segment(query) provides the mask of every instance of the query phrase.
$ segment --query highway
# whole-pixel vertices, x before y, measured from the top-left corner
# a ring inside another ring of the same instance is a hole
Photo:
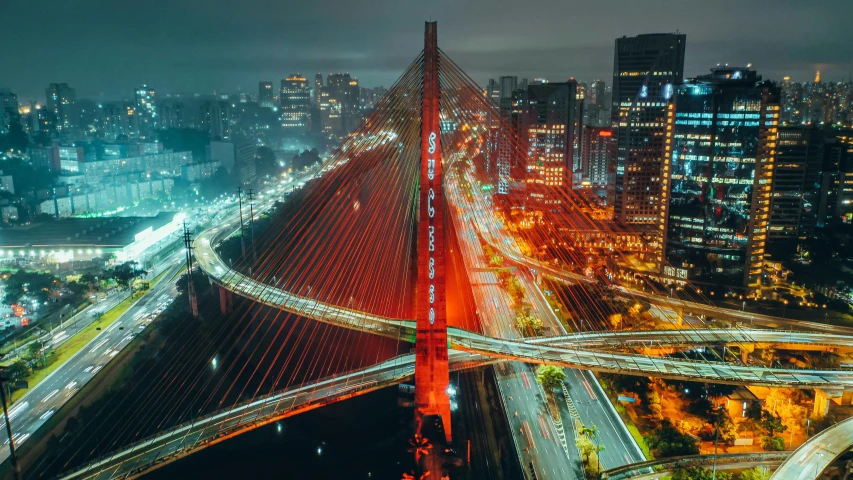
[[[598,454],[603,469],[609,469],[646,460],[640,448],[634,440],[615,408],[612,404],[593,373],[589,370],[575,369],[565,369],[566,374],[564,394],[568,396],[565,401],[573,406],[581,423],[588,427],[595,425],[599,432],[598,441],[606,448]],[[580,337],[582,346],[593,346],[594,342],[600,340],[604,344],[615,347],[614,342],[594,335],[594,332],[577,335],[566,335],[566,331],[546,300],[542,292],[532,279],[522,274],[523,282],[528,292],[528,297],[534,304],[536,314],[551,324],[553,328],[564,335],[560,337],[549,337],[546,343],[560,345],[562,341],[571,346],[571,338]],[[546,339],[540,339],[544,343]]]
[[[822,472],[836,460],[839,456],[853,448],[853,416],[818,433],[794,451],[790,456],[771,476],[771,480],[812,480],[818,478]]]
[[[156,263],[149,274],[152,279],[165,271],[165,276],[161,281],[139,297],[133,305],[106,329],[102,331],[78,352],[32,388],[9,408],[16,448],[25,442],[67,402],[115,357],[173,300],[177,293],[173,278],[185,264],[185,254],[183,248],[179,250]],[[54,348],[69,340],[75,333],[96,320],[96,313],[105,313],[126,299],[126,294],[119,292],[77,314],[75,325],[53,331],[44,345]],[[8,438],[0,448],[0,463],[9,457]],[[191,222],[189,226],[203,227],[205,223],[215,223],[219,215],[212,215],[203,223]],[[220,205],[216,214],[226,215],[230,205]],[[5,428],[5,421],[0,420],[0,427]],[[175,244],[170,243],[162,247],[168,248]],[[236,202],[230,206],[236,210]]]
[[[576,347],[561,347],[525,342],[518,340],[488,337],[459,329],[448,329],[449,338],[454,348],[497,358],[535,363],[543,363],[613,373],[721,383],[800,388],[853,387],[853,370],[797,370],[756,366],[744,366],[718,362],[652,357],[635,354],[591,351]],[[316,300],[296,295],[257,281],[228,268],[211,247],[218,232],[228,232],[230,223],[224,221],[220,226],[199,235],[194,244],[199,265],[211,278],[241,296],[312,319],[344,327],[410,341],[414,341],[414,322],[383,317],[329,304]]]
[[[138,299],[126,312],[113,322],[109,328],[103,330],[84,347],[40,382],[29,390],[25,395],[12,405],[9,411],[16,447],[21,445],[77,392],[83,387],[139,333],[147,326],[160,307],[165,307],[177,293],[171,279],[183,266],[181,259],[185,255],[181,252],[172,257],[170,261],[161,262],[156,271],[166,271],[166,276]],[[8,438],[0,448],[0,461],[4,461],[9,456]],[[5,427],[5,421],[0,421],[0,426]]]
[[[414,354],[396,357],[376,365],[304,385],[295,386],[270,395],[254,399],[174,427],[153,437],[147,438],[60,476],[64,479],[90,479],[133,478],[189,454],[242,433],[306,411],[402,382],[414,375]],[[450,351],[449,358],[452,369],[468,368],[488,359],[461,352]]]
[[[554,419],[546,406],[545,393],[536,380],[535,372],[530,365],[520,362],[504,362],[495,367],[497,382],[505,412],[522,469],[527,477],[532,466],[539,480],[576,478],[575,466],[579,458],[574,442],[574,433],[565,431],[568,425]],[[475,231],[470,212],[463,213],[451,210],[460,248],[484,332],[498,338],[518,338],[515,324],[515,314],[510,306],[511,300],[498,282],[497,274],[484,263],[485,256]]]

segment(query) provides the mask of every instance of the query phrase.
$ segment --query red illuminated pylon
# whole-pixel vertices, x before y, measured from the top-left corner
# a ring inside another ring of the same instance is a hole
[[[437,36],[437,22],[427,22],[425,26],[425,42],[423,62],[422,130],[421,139],[421,168],[419,197],[417,314],[415,388],[416,418],[419,425],[424,415],[441,415],[448,441],[451,436],[450,414],[448,352],[445,293],[445,232],[443,220],[444,189],[443,191],[439,117],[440,102]]]

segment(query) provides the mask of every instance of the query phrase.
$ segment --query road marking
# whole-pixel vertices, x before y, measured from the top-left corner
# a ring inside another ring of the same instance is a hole
[[[59,392],[59,389],[56,389],[53,391],[45,397],[43,398],[42,403],[46,402],[49,400]]]
[[[592,400],[597,400],[596,396],[593,392],[587,380],[583,380],[582,382],[584,386]]]
[[[529,443],[535,451],[537,448],[535,442],[533,438],[532,431],[527,421],[523,421],[522,424],[525,431],[525,435],[527,438]]]
[[[530,389],[530,383],[526,372],[522,371],[521,373],[522,379],[526,389]]]

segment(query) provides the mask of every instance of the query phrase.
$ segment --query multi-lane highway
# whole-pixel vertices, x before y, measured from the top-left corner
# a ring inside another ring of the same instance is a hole
[[[687,360],[645,356],[636,354],[603,352],[586,350],[582,347],[556,346],[525,342],[513,339],[489,337],[458,329],[449,329],[448,335],[454,348],[494,357],[533,363],[541,363],[613,373],[648,376],[653,375],[663,378],[780,387],[811,388],[840,387],[853,387],[853,370],[797,370],[756,366],[733,365],[721,362]],[[212,247],[212,239],[217,233],[208,231],[201,234],[195,243],[199,264],[206,273],[224,287],[244,297],[312,319],[344,327],[410,341],[414,340],[414,322],[383,317],[326,303],[294,294],[257,281],[228,268],[216,254]],[[228,225],[224,224],[218,229],[227,231]]]
[[[409,354],[393,358],[373,366],[303,385],[295,386],[270,395],[251,400],[177,426],[119,450],[65,474],[60,477],[66,479],[92,479],[131,478],[248,430],[260,427],[306,411],[402,382],[414,374],[414,354]],[[451,369],[467,368],[488,359],[462,352],[450,351],[449,358]]]
[[[24,442],[73,396],[78,391],[84,386],[110,361],[148,324],[159,309],[164,308],[176,294],[172,277],[176,275],[182,266],[181,260],[183,252],[158,265],[156,271],[165,273],[164,278],[145,293],[123,314],[108,327],[95,336],[92,341],[31,389],[10,407],[10,416],[16,447]],[[0,448],[0,461],[4,461],[9,455],[8,438]],[[5,427],[5,421],[0,421],[0,426]]]
[[[790,457],[773,473],[770,480],[811,480],[819,478],[821,473],[836,460],[839,456],[853,448],[853,417],[826,429],[814,436],[792,453]]]
[[[529,475],[532,469],[540,480],[577,478],[575,468],[578,457],[570,424],[555,419],[547,407],[545,393],[536,380],[534,371],[529,364],[519,362],[505,362],[495,368],[498,386],[507,419],[525,476]],[[483,331],[496,338],[518,338],[515,322],[515,314],[510,306],[511,300],[499,283],[496,273],[483,263],[485,256],[469,213],[451,211],[458,238],[458,243],[469,278]]]

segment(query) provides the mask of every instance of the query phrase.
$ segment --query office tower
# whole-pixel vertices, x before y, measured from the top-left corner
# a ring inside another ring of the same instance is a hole
[[[230,115],[231,111],[229,102],[224,100],[210,100],[203,102],[199,110],[200,126],[202,131],[207,132],[212,140],[228,140],[231,135]]]
[[[184,106],[183,102],[175,100],[162,101],[159,107],[160,127],[164,129],[173,128],[184,128],[185,117],[184,112]]]
[[[4,134],[8,132],[12,121],[18,117],[19,113],[19,109],[17,95],[13,93],[7,88],[0,88],[0,134]]]
[[[499,85],[497,81],[493,79],[489,79],[485,93],[487,97],[492,99],[496,105],[500,105],[500,90]]]
[[[616,149],[611,170],[614,179],[609,184],[608,198],[616,217],[627,223],[657,225],[662,223],[661,211],[663,186],[662,182],[668,105],[675,90],[682,82],[686,37],[682,34],[646,34],[638,36],[617,38],[615,45],[613,89],[611,108],[611,124],[615,139]]]
[[[562,202],[559,189],[570,187],[573,149],[573,140],[577,84],[573,81],[562,83],[551,83],[540,85],[530,85],[527,90],[525,106],[521,120],[521,130],[527,141],[528,157],[536,160],[526,165],[526,184],[529,200],[538,205],[542,211],[558,211]]]
[[[762,271],[767,235],[780,106],[779,90],[773,82],[763,81],[754,70],[724,67],[711,69],[711,74],[691,79],[678,88],[674,105],[668,105],[667,127],[672,129],[666,141],[671,142],[671,156],[663,171],[665,178],[671,180],[670,188],[663,191],[663,198],[669,198],[666,226],[666,259],[672,265],[663,267],[665,275],[733,285],[757,287]]]
[[[309,85],[306,78],[298,73],[289,75],[285,80],[281,80],[280,99],[281,126],[287,131],[291,133],[301,133],[307,131],[309,119],[309,111],[311,102]]]
[[[326,85],[323,89],[323,94],[321,98],[321,111],[323,131],[330,135],[341,137],[353,129],[361,119],[361,112],[359,106],[359,87],[357,79],[351,78],[348,73],[344,74],[328,74]]]
[[[580,172],[580,165],[582,154],[582,131],[584,122],[585,110],[585,100],[586,90],[583,85],[575,82],[576,89],[575,100],[573,108],[572,127],[572,158],[571,169],[568,173],[569,177],[573,179],[576,172]],[[570,77],[570,82],[574,82],[574,77]]]
[[[601,80],[594,80],[589,86],[586,93],[585,106],[585,124],[593,126],[609,126],[610,122],[610,117],[606,101],[606,83]]]
[[[263,81],[259,83],[258,104],[262,107],[268,108],[272,108],[275,106],[274,101],[274,97],[273,82],[268,82]]]
[[[607,184],[608,174],[608,166],[610,162],[610,156],[613,149],[613,139],[610,127],[583,126],[583,142],[581,165],[581,184],[594,188],[604,188]]]
[[[499,77],[498,90],[499,95],[498,104],[504,109],[508,111],[511,107],[513,93],[517,90],[526,90],[526,88],[520,88],[518,82],[518,78],[514,76],[504,76]]]
[[[324,86],[323,83],[323,77],[321,73],[317,73],[314,78],[314,82],[312,94],[313,96],[313,106],[319,109],[321,101],[322,91]]]
[[[135,111],[138,130],[138,136],[148,138],[153,137],[154,131],[159,127],[159,121],[155,99],[156,92],[153,88],[147,85],[143,85],[135,90]]]
[[[55,128],[58,133],[63,133],[77,126],[76,91],[66,83],[51,83],[46,91],[46,106],[53,114],[56,120]]]
[[[812,236],[818,225],[818,214],[822,184],[826,141],[824,131],[814,126],[780,127],[777,145],[777,156],[773,169],[771,197],[770,219],[768,225],[768,240],[778,245],[788,239],[794,247],[797,239]]]

